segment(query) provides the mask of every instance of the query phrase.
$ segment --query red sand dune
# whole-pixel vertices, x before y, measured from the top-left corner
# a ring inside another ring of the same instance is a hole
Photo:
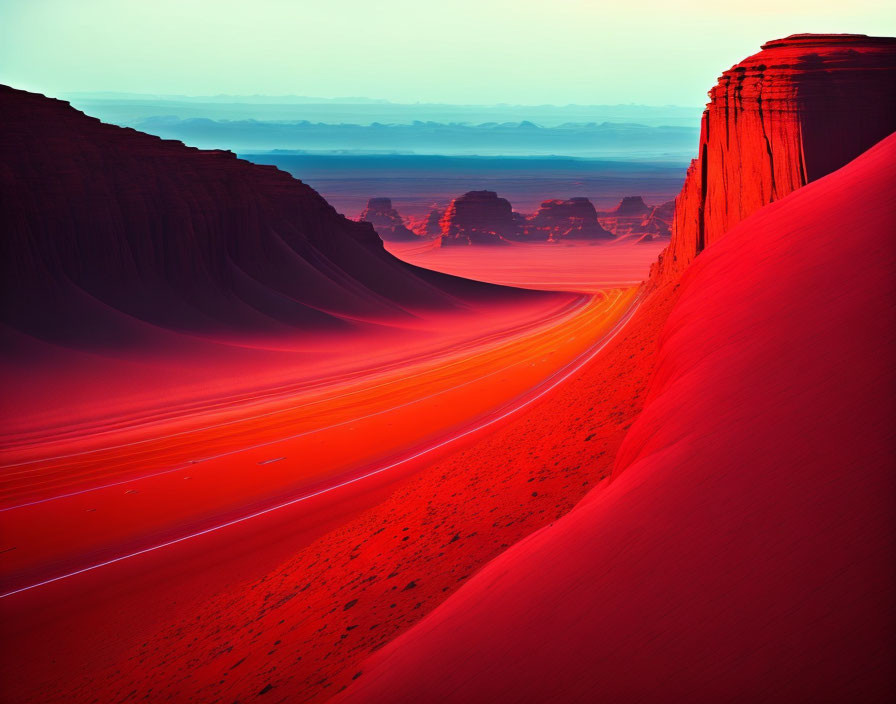
[[[192,551],[88,581],[50,587],[43,599],[14,601],[4,615],[29,657],[7,656],[7,670],[24,674],[13,690],[23,701],[64,702],[123,699],[133,690],[165,700],[250,700],[270,685],[265,701],[322,701],[349,683],[365,656],[425,616],[487,562],[515,542],[567,512],[593,486],[609,475],[616,450],[641,405],[653,358],[653,340],[669,309],[665,297],[641,306],[634,319],[600,355],[600,359],[527,410],[477,436],[383,487],[369,484],[358,491],[372,508],[358,515],[359,496],[337,495],[335,503],[307,506],[277,524],[223,535],[223,547],[201,543]],[[278,561],[266,544],[278,541],[286,545]],[[89,606],[76,614],[64,605],[69,601]],[[50,623],[34,628],[41,611]],[[184,574],[183,562],[203,566]],[[107,628],[111,617],[128,628]],[[36,676],[45,684],[39,690],[32,684]],[[50,673],[41,665],[55,659]],[[47,644],[48,632],[58,640]]]
[[[569,515],[524,540],[493,561],[424,621],[379,651],[358,670],[364,672],[340,701],[366,702],[708,701],[890,701],[896,686],[896,613],[894,429],[894,315],[896,254],[891,237],[896,208],[896,136],[892,136],[839,171],[759,211],[705,251],[684,276],[679,300],[663,330],[658,364],[645,408],[619,450],[611,483],[591,492]],[[862,223],[853,216],[856,201],[868,208]]]
[[[611,456],[639,406],[651,356],[644,352],[651,327],[642,324],[619,335],[601,356],[606,363],[560,388],[529,409],[478,434],[425,462],[328,495],[272,516],[134,561],[0,601],[6,635],[21,647],[4,655],[0,677],[18,701],[117,701],[133,689],[201,701],[214,691],[238,698],[253,696],[270,682],[270,670],[276,667],[278,695],[325,697],[351,679],[353,664],[439,603],[470,574],[509,545],[562,514],[596,482],[609,473]],[[409,578],[425,576],[396,600],[396,573]],[[579,319],[586,329],[566,337],[589,338],[596,319]],[[107,507],[151,493],[152,487],[132,497],[110,497]],[[281,462],[260,468],[251,463],[247,470],[278,471]],[[562,339],[547,343],[538,360],[553,357],[550,348]],[[637,314],[639,321],[658,316],[642,308]],[[380,531],[384,519],[397,526],[394,531]],[[340,606],[355,599],[360,601],[345,612]],[[331,634],[336,630],[352,634],[345,640]],[[631,359],[636,352],[646,357],[633,366]],[[585,406],[579,383],[588,390]],[[246,667],[230,668],[244,657]],[[397,483],[416,473],[410,484]],[[359,517],[359,511],[382,503]]]

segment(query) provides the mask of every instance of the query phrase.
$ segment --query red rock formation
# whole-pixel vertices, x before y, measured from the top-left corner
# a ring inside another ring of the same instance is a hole
[[[840,167],[896,129],[896,39],[855,35],[796,35],[766,43],[761,51],[724,72],[709,94],[710,101],[703,115],[698,157],[691,163],[683,189],[676,202],[672,241],[653,274],[667,280],[679,272],[701,251],[722,237],[730,228],[763,206]]]
[[[583,239],[612,239],[613,235],[602,227],[598,221],[596,211],[589,199],[582,197],[574,197],[568,200],[553,199],[542,202],[539,209],[528,221],[527,228],[547,237],[548,241]]]
[[[442,245],[486,245],[505,244],[507,240],[519,238],[520,233],[519,223],[514,216],[511,204],[506,199],[500,198],[494,191],[482,190],[469,192],[452,200],[441,221]]]
[[[414,241],[418,238],[411,230],[406,227],[401,216],[393,207],[390,198],[370,198],[367,206],[358,219],[363,222],[369,222],[383,241]]]
[[[162,328],[193,332],[250,331],[272,334],[349,326],[348,320],[408,315],[407,307],[444,308],[459,306],[456,295],[496,295],[497,289],[410,267],[387,254],[372,227],[343,218],[313,189],[274,167],[251,164],[223,151],[203,151],[89,118],[61,101],[0,86],[0,220],[3,224],[0,319],[9,327],[42,339],[95,345],[135,343],[135,320]]]
[[[450,599],[358,667],[353,684],[335,701],[367,704],[517,702],[888,702],[896,691],[896,572],[893,561],[896,538],[893,387],[896,332],[892,326],[896,256],[890,231],[896,209],[896,136],[892,136],[842,169],[755,213],[699,258],[683,277],[679,299],[667,321],[646,405],[618,451],[612,481],[593,490],[565,517],[519,542],[473,576]],[[869,203],[862,222],[854,217],[854,203]]]
[[[417,235],[421,237],[433,238],[441,235],[441,221],[445,214],[445,209],[434,205],[425,217],[415,220],[410,223],[410,229]]]
[[[664,221],[671,222],[674,216],[675,206],[675,200],[671,200],[663,203],[658,206],[655,206],[648,217],[653,217],[658,218]]]
[[[607,211],[598,211],[601,225],[607,229],[617,237],[632,234],[640,234],[653,231],[642,229],[642,225],[648,219],[652,209],[645,204],[641,196],[625,196],[614,209]]]
[[[644,202],[642,196],[625,196],[620,202],[615,209],[606,213],[608,216],[627,217],[644,217],[650,213],[650,209]]]
[[[660,361],[644,411],[627,435],[609,486],[597,489],[563,520],[523,540],[479,573],[439,609],[370,658],[340,701],[559,701],[679,701],[699,695],[709,701],[890,701],[896,688],[892,554],[896,540],[893,506],[893,375],[892,282],[896,137],[891,137],[830,176],[783,197],[893,131],[893,41],[848,37],[796,37],[766,45],[763,60],[725,74],[705,115],[701,152],[676,203],[674,241],[654,276],[658,288],[645,304],[681,295],[661,338]],[[696,261],[679,287],[680,271],[708,244],[719,242]],[[852,214],[859,199],[870,204],[861,225]],[[725,228],[762,209],[726,235]],[[818,291],[830,293],[819,306]]]

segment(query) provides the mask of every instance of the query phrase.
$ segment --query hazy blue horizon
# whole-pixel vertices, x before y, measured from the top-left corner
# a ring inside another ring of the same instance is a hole
[[[702,105],[662,104],[645,102],[591,103],[584,102],[568,103],[517,103],[499,102],[467,103],[428,101],[405,102],[363,95],[328,97],[288,94],[279,95],[257,94],[229,94],[225,93],[201,95],[146,93],[125,91],[94,91],[86,90],[65,92],[49,96],[60,99],[101,100],[119,101],[130,100],[225,103],[230,102],[249,104],[318,104],[323,103],[346,104],[413,106],[429,105],[463,107],[553,107],[558,108],[581,107],[635,107],[660,108],[702,109]]]

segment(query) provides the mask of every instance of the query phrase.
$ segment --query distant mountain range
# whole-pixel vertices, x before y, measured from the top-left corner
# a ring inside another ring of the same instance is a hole
[[[174,115],[180,118],[201,117],[218,120],[307,121],[336,124],[347,123],[363,125],[379,122],[394,124],[409,124],[415,121],[470,124],[530,121],[546,127],[570,123],[633,123],[651,126],[672,126],[691,127],[698,122],[702,106],[657,106],[624,104],[610,105],[460,105],[429,103],[404,104],[362,97],[326,98],[295,96],[189,96],[96,92],[92,93],[73,93],[61,96],[83,111],[108,122],[129,126],[150,117]]]
[[[205,149],[228,149],[241,152],[264,150],[296,150],[308,152],[346,152],[506,156],[517,155],[567,155],[587,157],[682,157],[693,152],[699,132],[694,127],[654,126],[613,123],[567,123],[545,128],[530,121],[471,124],[414,121],[410,124],[332,124],[307,121],[277,122],[253,120],[216,120],[208,118],[181,118],[173,116],[154,116],[139,121],[132,126],[142,131]]]

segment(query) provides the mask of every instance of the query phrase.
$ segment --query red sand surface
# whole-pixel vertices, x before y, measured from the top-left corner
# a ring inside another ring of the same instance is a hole
[[[404,264],[385,252],[372,229],[340,218],[315,192],[284,174],[92,121],[57,101],[0,87],[6,129],[0,146],[14,164],[6,180],[14,206],[3,318],[4,434],[0,443],[0,553],[4,696],[17,700],[115,699],[140,678],[122,676],[140,642],[158,644],[166,625],[194,619],[216,595],[255,596],[251,585],[337,527],[353,540],[357,515],[387,498],[400,482],[445,457],[522,417],[555,435],[571,421],[561,413],[549,421],[527,411],[554,397],[554,389],[611,342],[635,305],[635,287],[608,287],[583,295],[519,291],[449,277]],[[572,503],[597,476],[579,458],[618,441],[618,426],[636,402],[607,390],[608,425],[568,452],[570,467],[548,483],[561,486],[551,510],[505,508],[506,538],[456,553],[468,572]],[[312,678],[321,667],[335,677],[370,652],[363,647],[327,659],[321,628],[289,648],[303,647],[308,665],[296,673],[292,688],[321,696],[328,689]],[[192,700],[218,665],[214,652],[204,659],[192,683],[178,685],[169,654],[149,675],[158,682],[142,695],[167,687],[176,701]],[[328,619],[328,579],[302,620],[306,625]],[[480,515],[475,501],[458,507],[447,484],[437,505]],[[251,624],[227,649],[254,648]],[[425,609],[415,608],[381,632],[391,635]],[[339,581],[359,563],[347,557],[333,577]],[[430,607],[451,590],[427,586]],[[527,454],[526,435],[504,442]],[[220,627],[212,612],[192,625]],[[538,493],[513,485],[519,496],[533,502]],[[177,652],[198,666],[190,643]],[[427,546],[433,556],[442,537],[432,533]],[[203,634],[205,646],[218,647],[215,633]],[[451,470],[451,480],[470,481],[470,475]],[[499,445],[476,461],[490,463]],[[590,275],[581,260],[576,276]]]
[[[608,287],[638,284],[646,278],[659,253],[668,245],[668,240],[658,240],[648,243],[639,244],[628,239],[619,242],[532,244],[513,244],[499,248],[480,246],[439,247],[433,241],[415,244],[387,243],[387,249],[401,259],[412,264],[441,272],[488,282],[535,289],[595,292]]]
[[[14,549],[2,553],[7,589],[17,589],[187,535],[364,472],[366,468],[407,455],[501,412],[514,399],[529,393],[604,336],[633,300],[635,289],[624,289],[597,296],[585,306],[513,335],[497,335],[461,349],[396,370],[344,380],[334,388],[315,389],[308,407],[296,403],[297,395],[250,407],[254,420],[239,421],[246,408],[231,408],[226,424],[197,424],[204,417],[191,415],[186,432],[154,440],[158,427],[141,428],[142,436],[104,449],[102,433],[90,439],[97,451],[29,463],[12,469],[31,473],[8,475],[4,506],[21,506],[2,514],[5,544]],[[328,530],[348,522],[356,513],[386,498],[391,486],[457,447],[453,446],[388,472],[231,527],[3,599],[5,641],[29,645],[6,656],[3,680],[18,699],[50,700],[66,691],[77,673],[92,676],[110,666],[156,629],[155,622],[177,621],[176,616],[233,582],[257,578]],[[522,522],[507,544],[536,526]],[[471,560],[491,558],[495,546],[489,541],[487,554],[472,553]],[[210,456],[224,455],[191,465],[190,460]],[[24,671],[30,675],[23,680],[12,675]],[[16,656],[27,651],[27,664]],[[203,566],[195,575],[188,567]]]
[[[892,226],[896,212],[896,136],[891,136],[844,168],[759,211],[702,254],[684,277],[679,300],[663,330],[657,368],[645,407],[618,453],[611,481],[589,494],[567,517],[525,539],[493,561],[441,607],[357,668],[363,673],[342,700],[362,702],[629,701],[891,701],[896,687],[896,564],[896,530],[894,457],[894,265]],[[856,201],[865,204],[861,223],[853,215]]]
[[[606,333],[632,305],[635,290],[611,290],[534,327],[478,339],[472,344],[386,372],[363,374],[303,394],[297,391],[271,400],[239,405],[222,403],[207,414],[193,413],[186,428],[183,423],[156,423],[125,433],[99,433],[72,446],[58,443],[28,445],[28,456],[5,464],[0,503],[6,552],[1,554],[4,593],[191,533],[345,481],[423,450],[525,396],[584,354]]]
[[[100,579],[96,573],[66,585],[50,585],[39,600],[33,591],[10,608],[17,640],[30,649],[27,660],[12,652],[7,672],[25,673],[12,690],[24,701],[121,701],[133,690],[132,700],[211,701],[251,700],[270,684],[265,701],[320,701],[350,682],[362,658],[432,610],[489,560],[536,529],[563,515],[597,482],[609,475],[615,451],[640,406],[652,362],[652,341],[669,305],[664,297],[641,307],[632,321],[591,364],[533,406],[455,450],[399,476],[400,483],[366,485],[355,494],[338,493],[333,500],[288,513],[284,521],[226,535],[224,547],[197,541],[196,552],[153,558],[139,568],[133,564]],[[64,607],[48,609],[48,600],[65,598],[91,607],[79,615]],[[105,624],[112,616],[128,626],[110,634]],[[49,623],[32,631],[40,607]],[[58,663],[49,673],[40,666],[52,657]],[[279,561],[267,545],[280,542]],[[192,562],[202,566],[194,573],[182,567]],[[365,501],[378,505],[358,515]],[[143,608],[155,616],[146,623]],[[48,632],[58,641],[45,643]]]
[[[113,414],[94,413],[108,388],[101,387],[77,413],[54,408],[50,383],[30,398],[27,368],[60,359],[58,350],[32,346],[17,389],[25,414],[8,447],[7,504],[15,541],[0,552],[14,594],[0,599],[4,649],[0,682],[12,701],[320,701],[346,688],[360,701],[591,701],[597,691],[612,700],[785,700],[873,700],[893,689],[893,479],[882,467],[892,455],[892,377],[884,362],[893,346],[892,244],[883,236],[893,218],[893,144],[841,173],[756,215],[700,258],[657,352],[657,337],[678,294],[674,278],[640,305],[630,325],[613,332],[612,294],[566,316],[559,309],[574,299],[516,295],[400,266],[313,196],[269,172],[287,197],[271,212],[288,231],[297,192],[323,219],[308,223],[310,262],[338,261],[339,331],[315,351],[280,334],[224,337],[168,320],[172,307],[151,311],[166,327],[161,337],[116,318],[138,340],[157,340],[145,356],[72,354],[77,374],[55,375],[77,393],[110,371]],[[582,268],[611,262],[598,247],[542,250],[538,268],[468,249],[445,269],[504,282],[591,291],[643,270],[639,251],[617,251],[610,277],[580,276]],[[164,408],[130,383],[131,370],[150,371],[177,403]],[[204,165],[230,169],[252,194],[256,177],[224,156]],[[361,304],[353,275],[363,276],[388,314]],[[655,362],[660,363],[646,411],[619,447],[641,409]],[[467,312],[490,315],[472,330],[462,323]],[[133,301],[113,287],[114,303],[126,311]],[[309,353],[281,378],[283,359]],[[583,369],[563,365],[587,349]],[[863,218],[846,217],[870,196]],[[438,369],[454,363],[462,381]],[[572,275],[557,275],[569,262],[579,265]],[[514,387],[514,365],[528,383]],[[421,247],[409,257],[439,257]],[[77,572],[41,586],[34,581]],[[527,405],[507,416],[507,403]]]
[[[3,362],[4,399],[0,412],[0,465],[53,454],[63,454],[80,449],[198,426],[253,406],[263,412],[269,404],[290,403],[297,397],[335,391],[359,378],[371,378],[466,353],[499,340],[520,337],[568,315],[571,309],[584,303],[583,297],[557,295],[551,298],[504,302],[467,302],[459,312],[418,311],[412,319],[359,323],[353,330],[336,333],[297,334],[268,338],[247,335],[210,339],[147,326],[145,347],[115,347],[86,350],[43,342],[20,334],[17,339],[19,354]]]

